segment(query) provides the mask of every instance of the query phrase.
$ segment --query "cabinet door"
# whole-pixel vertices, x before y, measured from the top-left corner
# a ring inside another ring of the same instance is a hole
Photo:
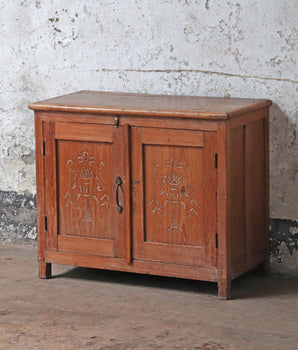
[[[132,128],[132,175],[133,197],[133,235],[134,239],[133,252],[134,258],[138,259],[185,265],[210,267],[216,265],[216,244],[215,240],[216,226],[216,169],[215,164],[216,142],[216,133],[199,131],[144,128]]]
[[[98,255],[112,257],[125,255],[125,210],[129,210],[124,201],[123,191],[129,183],[125,174],[123,152],[124,133],[122,127],[117,128],[109,126],[76,123],[48,122],[44,124],[45,156],[45,184],[46,188],[45,211],[47,220],[46,243],[46,249],[85,254],[90,255]],[[118,202],[123,208],[122,212],[117,212],[116,193],[117,185],[115,179],[119,176],[122,180],[122,184],[118,186]]]

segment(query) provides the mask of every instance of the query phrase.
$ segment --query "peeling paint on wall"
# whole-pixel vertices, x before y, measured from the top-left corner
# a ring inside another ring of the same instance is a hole
[[[289,220],[271,219],[270,224],[270,251],[271,269],[273,273],[288,276],[298,276],[298,222],[296,221]]]
[[[47,20],[49,21],[48,25],[52,31],[51,35],[52,39],[52,46],[55,50],[58,44],[64,47],[71,45],[73,41],[78,38],[78,32],[75,23],[78,17],[78,13],[75,12],[73,16],[68,9],[63,8],[61,11],[55,11],[54,15]]]
[[[0,240],[3,241],[8,242],[36,240],[37,236],[36,205],[36,197],[30,194],[25,195],[21,195],[14,192],[0,191]]]
[[[63,1],[53,0],[48,2],[33,0],[11,2],[0,0],[1,23],[0,28],[0,65],[3,73],[0,82],[0,190],[25,196],[35,194],[34,125],[33,113],[27,109],[27,103],[83,89],[172,94],[236,97],[268,98],[274,101],[270,114],[270,210],[272,218],[298,221],[298,145],[297,136],[298,114],[298,0],[231,1],[226,0],[113,0],[84,2],[77,0]],[[284,256],[292,257],[291,252],[282,247]]]

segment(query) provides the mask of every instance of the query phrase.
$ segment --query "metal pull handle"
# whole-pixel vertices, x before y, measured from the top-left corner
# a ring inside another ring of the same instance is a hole
[[[117,184],[116,191],[116,208],[119,214],[122,212],[123,208],[119,203],[118,197],[118,193],[120,185],[122,184],[122,180],[121,177],[117,176],[116,181],[116,186]]]

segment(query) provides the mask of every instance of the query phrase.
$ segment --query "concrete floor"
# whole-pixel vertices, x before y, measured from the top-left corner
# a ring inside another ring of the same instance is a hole
[[[233,282],[232,288],[234,300],[224,301],[217,300],[217,288],[215,284],[210,283],[169,278],[156,277],[54,265],[54,278],[47,280],[37,279],[36,247],[30,246],[0,245],[0,350],[20,349],[24,350],[40,349],[95,349],[99,350],[162,349],[191,349],[212,350],[225,349],[234,350],[273,349],[298,350],[298,281],[265,277],[248,274]]]

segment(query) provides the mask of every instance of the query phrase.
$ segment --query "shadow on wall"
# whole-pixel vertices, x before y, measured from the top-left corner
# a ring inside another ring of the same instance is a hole
[[[273,104],[270,109],[270,217],[291,219],[297,221],[298,217],[298,149],[297,134],[298,112],[298,110],[292,120],[282,111],[280,107],[275,104]],[[296,124],[294,120],[297,120]]]
[[[297,219],[298,211],[298,156],[297,125],[281,109],[278,105],[273,104],[270,109],[270,218],[270,252],[271,268],[273,273],[288,276],[298,276],[298,223]],[[295,118],[298,122],[298,112],[296,112]]]
[[[281,275],[287,277],[298,277],[298,222],[290,220],[282,219],[270,219],[270,261],[271,273]]]

